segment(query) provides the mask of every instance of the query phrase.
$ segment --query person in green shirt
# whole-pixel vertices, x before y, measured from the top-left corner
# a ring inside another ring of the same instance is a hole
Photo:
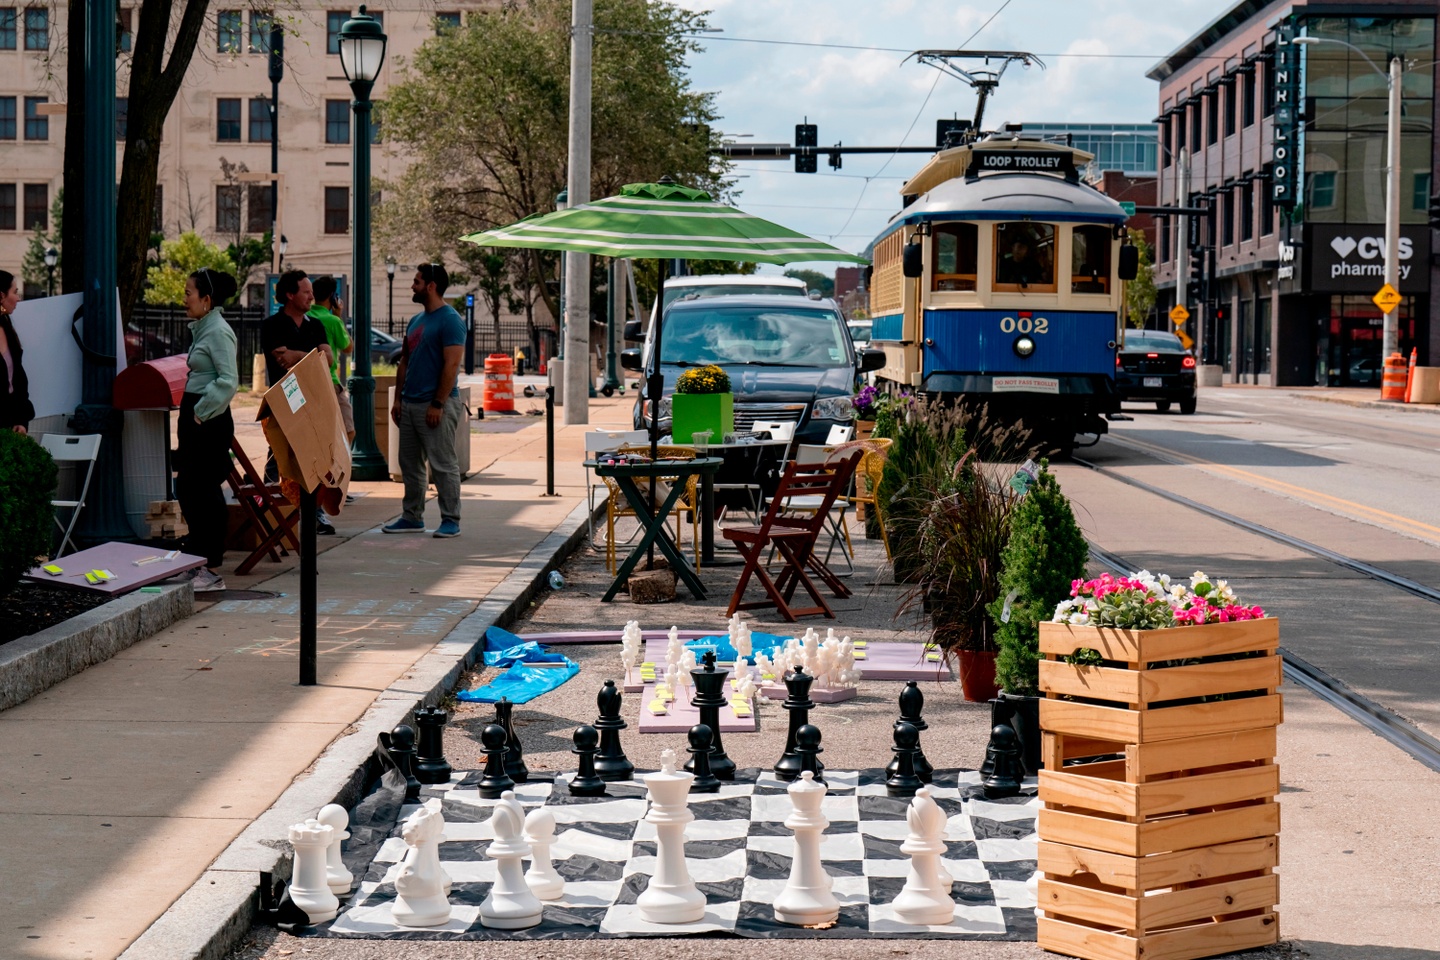
[[[313,282],[314,304],[308,312],[309,316],[320,321],[324,327],[332,354],[331,375],[348,441],[354,442],[355,430],[353,408],[338,373],[339,358],[341,354],[350,354],[353,350],[353,343],[339,314],[344,307],[338,294],[338,281],[331,275],[316,277]]]

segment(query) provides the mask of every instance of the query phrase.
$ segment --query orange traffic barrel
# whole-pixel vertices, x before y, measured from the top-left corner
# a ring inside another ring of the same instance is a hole
[[[1407,363],[1401,353],[1397,352],[1384,359],[1381,397],[1382,401],[1404,402],[1406,393],[1407,373]]]
[[[514,363],[509,355],[502,353],[493,353],[486,358],[484,366],[484,383],[482,397],[482,408],[488,412],[513,412],[515,408],[513,385],[513,375]]]

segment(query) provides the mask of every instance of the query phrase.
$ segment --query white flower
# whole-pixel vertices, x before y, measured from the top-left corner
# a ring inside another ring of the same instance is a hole
[[[1085,613],[1072,613],[1068,619],[1068,623],[1072,625],[1088,625],[1089,621],[1089,616]]]

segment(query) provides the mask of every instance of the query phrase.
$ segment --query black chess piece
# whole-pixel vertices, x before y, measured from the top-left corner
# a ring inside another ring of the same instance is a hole
[[[437,784],[450,782],[453,769],[443,755],[443,730],[449,718],[448,712],[437,706],[418,709],[415,713],[415,723],[419,730],[414,768],[415,779],[424,784]]]
[[[501,800],[503,793],[514,789],[515,783],[506,772],[505,767],[506,742],[507,736],[504,727],[491,723],[483,728],[480,737],[481,744],[486,753],[486,762],[478,787],[481,799]]]
[[[981,769],[983,790],[986,799],[999,799],[1019,795],[1024,772],[1020,742],[1015,730],[1009,724],[997,724],[993,728],[986,752],[986,758]]]
[[[809,697],[809,690],[815,678],[805,672],[802,666],[796,666],[794,671],[783,677],[788,696],[781,706],[789,713],[789,725],[785,750],[773,769],[777,777],[785,781],[793,781],[798,778],[801,771],[800,759],[795,751],[797,730],[808,723],[808,713],[816,705]]]
[[[524,759],[522,746],[514,725],[513,716],[513,703],[504,697],[495,704],[495,723],[505,728],[507,735],[505,762],[505,770],[508,776],[517,783],[527,782],[529,771]]]
[[[588,725],[580,725],[574,732],[573,737],[574,747],[571,752],[578,756],[577,771],[569,785],[569,791],[573,796],[590,797],[605,796],[606,782],[596,774],[595,757],[598,748],[599,734],[595,727]]]
[[[912,798],[923,783],[916,774],[914,766],[914,753],[918,749],[919,731],[911,724],[901,721],[894,725],[894,745],[892,749],[898,762],[898,768],[895,774],[886,780],[887,794],[893,798]]]
[[[816,725],[806,724],[797,729],[795,752],[800,761],[800,769],[798,776],[808,770],[812,773],[815,781],[823,784],[824,765],[817,756],[824,750],[821,745],[822,733]]]
[[[692,760],[686,764],[685,769],[693,773],[694,777],[690,789],[690,793],[715,793],[719,791],[722,781],[714,776],[711,767],[711,752],[713,748],[713,731],[707,724],[701,723],[692,727],[688,733],[689,751]]]
[[[908,681],[899,696],[900,716],[898,722],[910,723],[918,731],[928,730],[928,724],[921,715],[923,708],[924,696],[916,681]],[[917,742],[914,758],[914,767],[916,775],[926,784],[933,781],[933,768]],[[887,778],[895,775],[898,770],[898,754],[884,767]]]
[[[714,777],[723,780],[734,781],[737,766],[725,752],[721,735],[719,710],[728,702],[724,691],[728,671],[716,669],[714,651],[706,651],[703,658],[703,664],[690,672],[695,690],[691,703],[699,711],[699,722],[711,730],[711,749],[709,753],[709,770]],[[686,771],[697,773],[694,757],[683,766]]]
[[[629,726],[621,717],[622,694],[613,680],[606,680],[596,699],[600,714],[593,726],[600,732],[599,750],[595,760],[596,773],[605,781],[610,782],[634,779],[634,765],[626,758],[620,742],[619,731]]]
[[[416,731],[407,724],[399,724],[388,733],[382,732],[378,738],[382,752],[382,760],[386,760],[405,780],[404,803],[418,803],[422,783],[414,776]]]

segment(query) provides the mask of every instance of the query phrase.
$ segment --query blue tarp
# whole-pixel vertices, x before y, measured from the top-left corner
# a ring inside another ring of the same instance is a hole
[[[730,644],[728,635],[715,635],[685,642],[687,648],[703,649],[713,647],[716,651],[716,662],[734,662],[738,656],[738,652]],[[783,646],[790,637],[783,637],[762,632],[751,632],[752,650],[747,662],[754,665],[754,654],[763,653],[772,658],[775,650]]]
[[[485,665],[510,668],[474,690],[458,692],[457,699],[469,702],[494,703],[504,698],[513,703],[522,704],[557,688],[578,673],[578,664],[560,654],[547,651],[537,643],[496,627],[490,627],[486,633],[486,649],[482,655]]]

